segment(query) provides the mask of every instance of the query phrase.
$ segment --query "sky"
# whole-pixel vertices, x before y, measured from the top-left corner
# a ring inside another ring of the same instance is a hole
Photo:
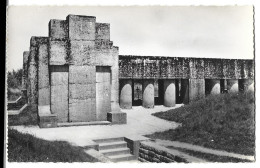
[[[30,40],[31,36],[48,36],[48,23],[50,19],[61,19],[65,20],[68,14],[96,16],[97,22],[110,23],[110,38],[114,43],[115,46],[119,46],[119,55],[126,55],[162,56],[181,57],[225,58],[236,59],[253,59],[253,6],[167,6],[140,7],[136,6],[128,7],[68,7],[48,7],[10,6],[7,12],[7,70],[17,69],[22,67],[23,51],[29,51]]]

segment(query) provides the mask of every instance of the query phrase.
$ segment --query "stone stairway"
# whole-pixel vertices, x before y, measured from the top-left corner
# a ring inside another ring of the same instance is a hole
[[[127,146],[127,142],[123,140],[125,139],[122,137],[118,137],[120,138],[114,138],[100,139],[92,140],[97,143],[98,143],[99,147],[98,148],[99,152],[106,156],[107,157],[112,161],[115,162],[130,161],[137,160],[135,156],[130,153],[130,149]]]

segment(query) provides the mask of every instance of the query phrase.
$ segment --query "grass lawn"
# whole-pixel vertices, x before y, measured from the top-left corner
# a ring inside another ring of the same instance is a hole
[[[248,155],[255,155],[255,129],[254,92],[246,92],[244,93],[223,94],[215,95],[210,95],[205,98],[176,109],[170,110],[166,112],[161,112],[153,114],[155,116],[167,120],[181,123],[183,125],[174,130],[173,129],[162,132],[157,132],[147,136],[154,139],[162,139],[185,142],[210,148]]]
[[[12,129],[8,129],[8,161],[11,162],[93,162],[92,158],[84,152],[83,148],[70,145],[69,143],[62,141],[49,141],[37,138],[29,134],[24,134]]]
[[[20,114],[16,115],[12,115],[8,116],[8,126],[23,125],[37,125],[37,113],[36,111],[32,111],[30,106],[27,106]]]

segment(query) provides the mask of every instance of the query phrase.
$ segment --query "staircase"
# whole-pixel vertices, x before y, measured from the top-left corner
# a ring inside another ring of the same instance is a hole
[[[130,153],[130,150],[127,146],[127,142],[125,142],[123,137],[119,137],[120,138],[97,139],[93,141],[99,144],[99,148],[98,149],[100,153],[101,153],[110,159],[111,161],[116,162],[128,161],[137,160],[135,156]]]

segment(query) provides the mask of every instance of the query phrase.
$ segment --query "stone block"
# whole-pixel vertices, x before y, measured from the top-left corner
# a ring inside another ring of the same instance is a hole
[[[70,64],[77,65],[95,65],[96,55],[94,48],[95,42],[93,41],[87,41],[79,40],[81,41],[71,40],[70,43],[70,54],[69,59]]]
[[[139,157],[139,151],[143,153],[148,154],[148,150],[142,149],[140,147],[140,142],[142,141],[149,140],[149,138],[142,136],[138,136],[134,135],[136,136],[128,136],[124,137],[124,139],[127,143],[127,147],[130,148],[131,153],[137,158]]]
[[[95,58],[95,64],[98,66],[114,66],[116,64],[115,60],[116,62],[115,58],[116,59],[113,54],[113,51],[110,49],[99,49],[101,50],[96,50],[95,53],[96,57]]]
[[[111,122],[113,124],[126,124],[127,122],[127,114],[122,112],[109,112],[111,113],[107,113],[107,120]]]
[[[95,98],[83,99],[84,100],[74,99],[72,101],[70,97],[69,106],[69,121],[72,122],[81,122],[96,121],[95,104]]]
[[[52,113],[57,115],[59,123],[60,122],[68,122],[68,80],[68,72],[57,72],[57,70],[53,68],[52,67],[51,76],[51,111]]]
[[[39,122],[38,123],[40,128],[50,128],[57,127],[57,124],[58,120],[56,115],[55,114],[51,114],[50,107],[50,106],[46,105],[48,106],[38,106],[38,118]]]
[[[95,74],[97,69],[93,66],[77,66],[71,65],[69,68],[69,120],[73,122],[79,122],[96,121],[96,78]]]
[[[90,16],[69,15],[68,15],[66,19],[68,23],[69,34],[69,38],[72,40],[95,40],[95,27],[96,17]]]
[[[108,23],[96,23],[95,27],[96,31],[95,34],[96,32],[96,39],[109,40],[110,40],[110,24]]]
[[[56,38],[68,38],[68,25],[66,20],[62,20],[52,19],[49,22],[49,37]]]
[[[69,68],[69,72],[70,76],[69,81],[70,84],[92,84],[96,82],[96,67],[94,66],[77,66],[71,65]]]
[[[69,62],[70,61],[69,58],[68,54],[69,48],[68,50],[69,45],[67,40],[57,39],[50,38],[49,41],[49,64],[52,65],[63,65]]]
[[[45,43],[45,45],[48,41],[48,37],[33,36],[32,36],[30,40],[30,46],[36,47],[40,44]]]

